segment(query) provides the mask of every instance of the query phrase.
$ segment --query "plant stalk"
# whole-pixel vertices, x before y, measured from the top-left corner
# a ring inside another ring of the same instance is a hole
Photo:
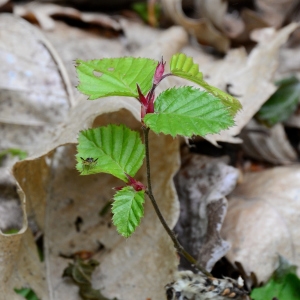
[[[144,137],[146,159],[147,181],[147,185],[148,185],[146,193],[148,196],[160,221],[167,233],[173,242],[174,246],[178,253],[179,253],[188,261],[204,274],[207,276],[212,277],[212,275],[204,268],[198,265],[197,260],[188,253],[179,242],[173,231],[169,227],[161,213],[154,196],[152,191],[151,178],[150,166],[149,145],[149,128],[143,126],[142,129],[143,129]]]

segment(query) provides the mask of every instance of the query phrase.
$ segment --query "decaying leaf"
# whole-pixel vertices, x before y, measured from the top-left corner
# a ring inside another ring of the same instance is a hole
[[[55,28],[56,24],[55,20],[52,18],[57,16],[75,20],[85,23],[91,24],[106,28],[110,28],[116,31],[120,31],[120,24],[115,20],[107,15],[102,13],[82,12],[74,8],[62,6],[50,3],[40,3],[35,1],[25,4],[19,4],[14,7],[14,13],[24,18],[30,19],[34,19],[40,26],[44,30],[52,30]]]
[[[177,261],[173,245],[162,230],[149,201],[145,206],[145,215],[140,226],[129,241],[118,235],[111,223],[110,213],[101,218],[98,214],[102,207],[112,196],[112,187],[120,185],[118,180],[107,174],[100,174],[89,176],[79,176],[75,168],[75,146],[57,148],[52,162],[51,179],[47,184],[47,195],[45,192],[38,198],[32,201],[47,202],[45,221],[45,257],[47,268],[47,280],[50,292],[50,299],[78,298],[76,289],[71,288],[59,277],[66,264],[66,260],[60,257],[60,253],[68,254],[82,249],[82,244],[86,250],[96,250],[99,241],[105,246],[106,252],[97,254],[94,258],[101,262],[100,268],[94,277],[93,285],[96,289],[104,287],[103,293],[109,297],[115,297],[125,299],[140,298],[146,295],[150,298],[159,299],[163,293],[162,280],[157,274],[158,268],[165,278],[171,275],[170,271],[176,269]],[[111,123],[123,123],[134,129],[140,129],[140,123],[128,115],[129,112],[124,110],[119,113],[108,113],[113,110],[117,110],[123,107],[133,112],[139,119],[139,103],[133,99],[120,100],[113,102],[108,97],[102,101],[84,102],[72,111],[66,131],[50,147],[55,149],[59,145],[76,141],[77,133],[83,124],[97,126]],[[152,135],[152,170],[155,181],[154,186],[156,195],[162,210],[171,226],[176,220],[178,205],[172,201],[175,191],[166,187],[170,181],[176,168],[177,142],[170,137]],[[35,176],[40,177],[41,168],[34,168],[34,161],[28,159],[17,164],[14,170],[16,178],[20,181],[24,190],[30,197],[37,188],[43,188],[35,183]],[[74,222],[79,215],[84,222],[78,233]],[[33,175],[30,181],[23,182],[21,178],[28,178],[29,172]],[[138,180],[145,181],[144,175],[140,172],[137,176]],[[103,114],[94,121],[94,111]],[[43,149],[42,153],[47,153],[48,149]],[[147,278],[141,275],[148,273]],[[139,265],[138,272],[135,266]],[[165,158],[161,158],[164,152]]]
[[[222,229],[222,236],[233,245],[226,256],[233,264],[237,261],[241,263],[247,273],[254,272],[258,278],[258,282],[266,282],[278,265],[278,254],[286,258],[298,267],[298,275],[300,263],[299,259],[300,247],[299,229],[300,209],[300,191],[299,187],[300,173],[299,166],[293,166],[289,167],[279,167],[257,173],[249,173],[245,175],[243,183],[238,186],[230,197],[228,211]]]
[[[220,231],[227,209],[227,201],[225,197],[232,191],[236,183],[238,175],[238,171],[225,163],[226,159],[218,159],[192,154],[183,157],[181,169],[175,178],[176,185],[181,206],[181,212],[180,217],[175,229],[182,244],[191,254],[198,258],[198,263],[210,271],[214,265],[220,258],[226,254],[230,247],[229,243],[224,240],[220,237]]]
[[[70,107],[74,104],[69,80],[66,74],[59,58],[51,45],[36,28],[20,18],[7,14],[0,14],[0,32],[1,36],[0,47],[0,59],[2,71],[0,74],[0,121],[1,135],[0,148],[4,149],[9,148],[19,148],[26,150],[30,153],[34,150],[37,144],[42,144],[45,136],[53,134],[57,125],[63,121]]]
[[[254,120],[252,120],[245,126],[245,130],[240,135],[243,140],[242,146],[246,154],[256,159],[266,161],[275,164],[289,164],[297,161],[297,154],[289,142],[285,133],[283,125],[279,123],[272,127],[273,128],[268,128],[258,123]]]
[[[72,279],[75,284],[79,286],[79,293],[81,297],[85,300],[110,300],[101,294],[101,290],[97,290],[93,289],[92,284],[91,278],[93,273],[95,269],[99,264],[96,260],[92,259],[86,262],[80,259],[75,259],[74,264],[70,262],[68,266],[63,273],[63,277],[68,277]],[[113,299],[116,300],[116,298]]]
[[[235,127],[212,136],[209,135],[204,138],[213,143],[220,141],[232,142],[235,143],[240,141],[233,136],[238,135],[242,129],[256,113],[264,102],[273,94],[276,89],[273,83],[273,77],[278,65],[278,53],[280,46],[284,44],[291,33],[297,28],[298,24],[291,24],[276,32],[273,28],[259,30],[260,35],[256,34],[256,39],[258,43],[247,58],[245,54],[241,49],[230,51],[226,58],[218,63],[213,63],[213,66],[203,65],[203,73],[208,77],[207,82],[220,88],[226,90],[240,100],[243,108],[237,115],[235,119],[236,123]]]

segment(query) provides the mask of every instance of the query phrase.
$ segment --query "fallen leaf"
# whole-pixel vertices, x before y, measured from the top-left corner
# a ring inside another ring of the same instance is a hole
[[[204,44],[209,45],[214,47],[221,52],[227,52],[230,44],[229,40],[226,36],[216,29],[210,20],[206,18],[202,18],[197,20],[189,18],[183,12],[181,4],[182,0],[163,0],[162,5],[165,12],[175,23],[182,26],[191,34],[197,38],[199,42]]]
[[[30,19],[34,18],[43,30],[51,30],[55,29],[56,23],[53,18],[57,17],[57,16],[84,22],[84,23],[91,24],[103,27],[112,29],[118,31],[121,29],[119,23],[108,15],[102,13],[82,12],[74,8],[62,6],[50,3],[30,2],[31,3],[15,5],[14,10],[15,14],[21,17]]]
[[[256,159],[266,161],[275,164],[290,164],[297,161],[298,157],[296,152],[290,143],[286,135],[283,125],[279,123],[275,125],[271,128],[268,128],[262,125],[257,123],[255,120],[251,120],[245,127],[240,136],[243,140],[242,146],[246,154]]]
[[[290,167],[279,167],[257,173],[249,173],[245,174],[243,183],[238,186],[229,198],[229,202],[228,211],[222,229],[222,237],[231,243],[232,247],[226,256],[233,265],[236,261],[240,262],[247,273],[253,272],[257,275],[258,282],[266,282],[277,267],[278,265],[278,254],[286,258],[298,267],[298,276],[300,263],[299,259],[300,247],[299,231],[300,191],[299,187],[300,171],[299,166],[292,166]]]
[[[232,191],[236,183],[238,175],[238,171],[226,164],[224,157],[220,159],[211,158],[194,154],[190,154],[183,157],[182,166],[175,179],[178,195],[181,206],[181,211],[179,219],[175,229],[182,244],[187,251],[197,258],[199,264],[210,271],[216,262],[227,253],[231,245],[220,237],[220,231],[227,209],[227,201],[225,197]]]
[[[51,176],[46,186],[49,193],[44,193],[37,199],[28,199],[40,202],[40,206],[47,201],[45,220],[45,257],[47,268],[47,280],[50,292],[50,299],[78,298],[76,289],[72,289],[60,276],[66,264],[66,260],[60,257],[60,253],[72,253],[84,249],[94,251],[99,240],[108,251],[96,255],[95,259],[99,260],[101,264],[94,276],[94,288],[106,288],[102,291],[106,296],[125,299],[140,298],[146,295],[153,299],[162,299],[164,277],[170,280],[172,272],[176,270],[177,260],[173,246],[163,230],[155,215],[150,203],[146,200],[145,215],[140,226],[129,241],[118,235],[111,223],[111,215],[100,217],[98,213],[106,202],[111,199],[114,186],[120,185],[120,181],[106,174],[101,174],[90,176],[79,176],[75,168],[75,146],[67,146],[58,148],[55,153],[52,164]],[[82,126],[97,126],[109,123],[123,123],[135,129],[140,129],[140,123],[132,118],[125,110],[113,114],[109,112],[123,108],[127,108],[139,119],[139,103],[133,99],[113,101],[109,97],[99,101],[86,101],[72,111],[69,122],[60,138],[49,146],[54,149],[63,144],[76,142],[77,133]],[[171,179],[177,167],[177,141],[167,136],[157,136],[151,134],[153,187],[162,211],[171,227],[175,224],[178,213],[178,204],[174,202],[175,192],[171,183]],[[29,196],[34,194],[36,189],[43,189],[43,186],[38,186],[34,176],[41,177],[40,172],[45,172],[40,168],[34,168],[34,161],[27,159],[15,165],[15,176],[22,183],[22,187]],[[76,231],[75,221],[79,215],[83,221],[80,232]],[[136,179],[145,182],[145,177],[140,172]],[[34,172],[30,179],[25,182],[21,178],[28,178],[29,172]],[[42,153],[48,153],[47,147],[37,156],[43,158]],[[95,110],[101,115],[94,121],[94,114]],[[156,275],[159,268],[160,276]]]
[[[271,28],[257,30],[256,38],[258,45],[252,51],[247,58],[242,49],[232,50],[223,60],[217,63],[215,61],[212,66],[206,65],[202,66],[203,72],[207,78],[208,83],[224,90],[226,90],[237,98],[242,103],[243,109],[236,115],[235,119],[236,125],[228,130],[224,131],[219,134],[211,135],[207,135],[205,138],[214,144],[218,141],[237,143],[241,141],[233,137],[240,133],[242,129],[251,119],[259,109],[264,102],[273,94],[276,88],[273,82],[273,77],[278,65],[278,53],[279,49],[286,41],[288,37],[298,26],[297,24],[290,24],[277,32]]]
[[[1,149],[13,148],[18,148],[32,153],[37,144],[42,144],[46,135],[51,135],[55,130],[56,126],[64,120],[70,107],[74,104],[69,79],[60,60],[55,51],[39,30],[22,19],[12,15],[6,14],[0,14],[0,31],[1,37],[0,46],[0,59],[2,70],[0,77],[1,81],[0,88],[0,95],[1,99],[0,110],[1,139],[0,146]]]

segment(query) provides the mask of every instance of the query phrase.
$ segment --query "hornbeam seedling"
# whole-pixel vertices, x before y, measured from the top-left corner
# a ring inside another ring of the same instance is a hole
[[[124,237],[128,237],[134,233],[144,214],[145,193],[152,203],[160,221],[172,240],[177,251],[206,275],[210,275],[207,271],[197,264],[196,260],[182,247],[176,237],[163,218],[152,191],[151,184],[149,150],[149,130],[159,133],[189,137],[196,135],[204,136],[208,134],[218,133],[234,125],[234,116],[242,106],[238,100],[217,88],[210,85],[203,79],[203,75],[199,70],[198,65],[194,63],[192,58],[180,53],[172,56],[170,63],[170,73],[164,74],[166,62],[143,58],[126,57],[120,58],[109,58],[85,61],[77,60],[77,72],[79,80],[78,90],[84,94],[89,96],[89,100],[110,96],[124,96],[137,98],[141,105],[141,126],[144,138],[143,143],[139,133],[132,130],[123,125],[118,126],[113,124],[107,126],[83,130],[79,134],[76,159],[77,163],[76,168],[82,175],[86,175],[104,172],[112,175],[124,181],[125,185],[116,189],[112,204],[113,222],[118,232]],[[173,87],[164,91],[155,98],[155,89],[166,76],[177,76],[196,83],[205,90],[201,90],[190,86]],[[145,158],[146,160],[147,184],[137,181],[134,177],[142,165]]]

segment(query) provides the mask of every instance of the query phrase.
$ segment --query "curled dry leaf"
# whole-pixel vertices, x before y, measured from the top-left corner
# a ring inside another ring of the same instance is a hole
[[[55,29],[56,23],[53,17],[57,16],[80,21],[91,24],[113,29],[113,30],[118,31],[121,29],[119,23],[115,20],[107,15],[102,13],[93,13],[81,12],[75,8],[62,6],[48,3],[31,2],[27,4],[20,4],[15,6],[14,11],[15,14],[25,18],[30,19],[34,18],[38,23],[43,30],[51,30]]]
[[[0,14],[0,32],[1,36],[0,45],[0,59],[2,70],[0,74],[0,121],[1,135],[0,148],[20,148],[32,153],[37,144],[42,144],[46,135],[52,135],[57,125],[63,121],[73,101],[69,79],[61,62],[55,51],[47,40],[36,28],[20,18],[7,14]]]
[[[197,20],[189,18],[185,15],[182,9],[182,0],[163,0],[162,5],[165,12],[176,24],[180,25],[186,29],[189,33],[196,37],[199,41],[201,43],[215,47],[218,50],[222,52],[227,52],[230,44],[229,40],[226,36],[216,29],[210,20],[206,18],[202,18]]]
[[[198,258],[198,263],[210,271],[216,262],[227,253],[230,247],[229,243],[224,240],[220,237],[220,231],[227,209],[227,201],[225,196],[229,194],[235,186],[238,176],[238,171],[234,168],[227,165],[224,158],[218,159],[192,154],[188,154],[183,159],[181,168],[175,178],[175,181],[179,197],[181,208],[180,217],[175,229],[183,246],[193,255]]]
[[[229,199],[229,206],[222,230],[222,236],[233,245],[226,256],[233,265],[236,261],[240,262],[247,273],[253,272],[257,275],[258,282],[266,282],[278,266],[278,255],[285,257],[298,267],[298,276],[300,271],[300,262],[299,258],[300,248],[299,225],[300,215],[300,191],[299,187],[300,173],[299,165],[291,167],[279,167],[257,173],[249,173],[245,175],[243,183],[237,187],[232,195]]]
[[[277,89],[273,83],[273,77],[278,65],[278,52],[280,48],[286,41],[289,36],[298,26],[297,24],[291,24],[276,32],[273,28],[263,29],[259,30],[260,34],[255,36],[258,41],[258,45],[254,48],[248,57],[242,49],[234,50],[230,51],[223,61],[214,62],[212,66],[206,65],[202,66],[203,72],[207,77],[209,83],[229,92],[240,100],[243,108],[235,117],[236,126],[230,128],[230,129],[214,135],[207,135],[206,139],[215,144],[218,141],[231,142],[235,143],[241,141],[233,137],[240,133],[242,129],[251,119],[263,104],[274,92]]]
[[[282,124],[279,123],[272,127],[273,128],[268,128],[259,124],[255,120],[251,120],[246,126],[244,131],[241,133],[241,137],[243,140],[243,148],[246,154],[254,158],[259,160],[263,160],[275,164],[288,164],[297,161],[297,154],[289,142],[286,135]]]

